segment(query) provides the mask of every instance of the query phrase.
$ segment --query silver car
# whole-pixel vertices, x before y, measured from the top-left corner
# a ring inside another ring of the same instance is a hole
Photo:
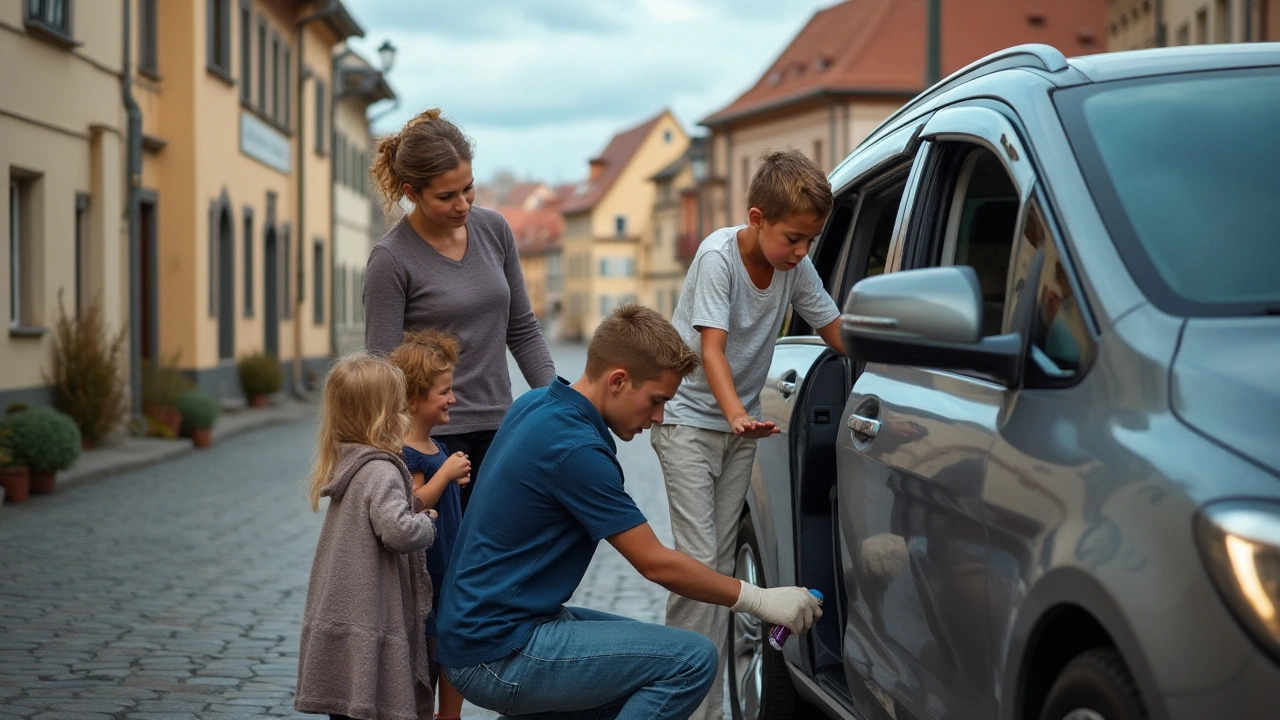
[[[843,305],[842,336],[848,356],[835,354],[794,317],[776,346],[762,402],[764,419],[777,423],[782,433],[761,442],[740,529],[737,576],[769,586],[804,585],[825,593],[825,614],[814,630],[774,651],[763,639],[769,628],[738,615],[731,627],[730,696],[735,718],[1104,720],[1280,718],[1280,44],[1174,48],[1067,59],[1048,46],[1021,46],[990,56],[941,82],[888,119],[831,174],[837,205],[812,255],[829,291]]]

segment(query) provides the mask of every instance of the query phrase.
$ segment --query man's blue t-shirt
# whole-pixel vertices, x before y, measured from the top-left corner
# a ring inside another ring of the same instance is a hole
[[[438,661],[445,666],[459,668],[500,659],[523,647],[536,626],[556,615],[577,589],[600,540],[643,524],[647,520],[624,489],[622,469],[616,458],[616,445],[597,409],[581,394],[559,378],[548,387],[528,391],[512,405],[497,432],[483,464],[483,482],[478,482],[465,514],[452,561],[445,578],[438,620]]]

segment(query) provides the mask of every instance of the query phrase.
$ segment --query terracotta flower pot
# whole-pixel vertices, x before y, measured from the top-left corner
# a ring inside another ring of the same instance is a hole
[[[46,494],[53,493],[56,488],[56,471],[43,471],[29,470],[29,482],[30,492],[34,494]]]
[[[268,402],[268,395],[251,395],[248,400],[250,407],[257,408],[263,408],[267,406]]]
[[[28,499],[30,484],[29,472],[27,466],[7,467],[0,467],[0,483],[5,489],[5,501],[11,503],[19,503]]]
[[[206,448],[210,446],[211,442],[211,429],[205,428],[192,430],[190,434],[195,448]]]

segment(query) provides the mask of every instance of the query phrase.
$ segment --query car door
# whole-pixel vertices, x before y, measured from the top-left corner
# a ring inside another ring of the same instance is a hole
[[[988,456],[1008,391],[997,382],[974,374],[869,362],[857,378],[844,409],[836,447],[842,560],[849,599],[844,651],[846,671],[859,711],[866,717],[967,718],[991,716],[993,708],[985,562],[988,542],[982,503]],[[891,269],[956,264],[971,265],[977,273],[984,300],[984,336],[1005,332],[1012,304],[1009,269],[1018,224],[1035,179],[1014,127],[1000,111],[988,106],[957,106],[937,111],[921,133],[926,142],[910,215],[901,219]]]

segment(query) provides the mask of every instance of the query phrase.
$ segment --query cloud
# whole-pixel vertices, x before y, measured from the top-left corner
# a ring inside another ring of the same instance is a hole
[[[477,141],[476,175],[484,180],[500,167],[546,179],[575,180],[586,172],[586,160],[600,151],[611,136],[669,107],[691,133],[700,130],[692,124],[730,102],[757,79],[817,8],[831,0],[614,0],[590,3],[579,0],[489,0],[473,3],[412,2],[392,3],[381,0],[346,0],[353,14],[366,29],[366,37],[352,44],[369,58],[382,39],[390,39],[399,49],[390,82],[402,99],[400,107],[377,124],[375,131],[391,131],[424,108],[439,107]]]

